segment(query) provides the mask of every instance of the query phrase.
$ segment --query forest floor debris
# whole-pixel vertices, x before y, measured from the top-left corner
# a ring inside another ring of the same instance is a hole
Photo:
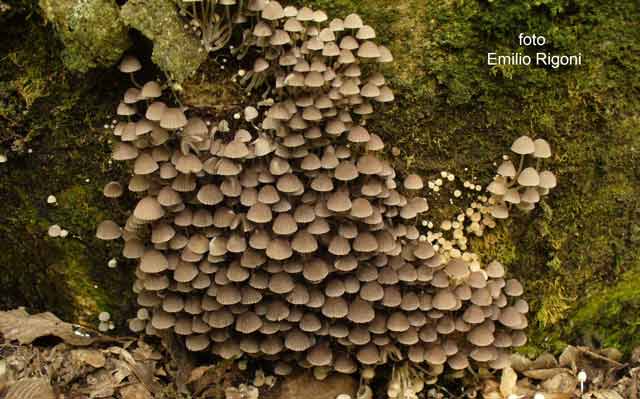
[[[78,399],[101,398],[134,399],[206,399],[211,398],[240,399],[290,399],[300,397],[319,397],[331,399],[337,396],[364,399],[355,393],[358,381],[342,376],[317,382],[308,374],[295,374],[280,381],[271,376],[265,377],[264,372],[243,362],[221,360],[211,365],[204,364],[204,359],[195,359],[171,337],[114,337],[102,335],[91,329],[63,322],[51,313],[29,315],[23,308],[0,313],[0,399]],[[602,349],[568,346],[559,357],[544,354],[533,360],[518,354],[513,355],[511,366],[497,375],[480,369],[472,379],[464,378],[465,384],[434,385],[426,388],[418,397],[444,399],[483,398],[490,399],[640,399],[640,348],[635,349],[628,360],[620,352],[610,348]],[[374,394],[370,399],[385,398],[384,394]]]

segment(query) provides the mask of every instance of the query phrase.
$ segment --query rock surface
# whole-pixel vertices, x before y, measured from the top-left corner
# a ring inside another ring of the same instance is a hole
[[[63,54],[65,66],[72,70],[83,72],[99,66],[110,66],[118,60],[130,44],[126,27],[120,18],[118,6],[114,0],[40,0],[40,6],[46,19],[56,27],[57,32],[65,46],[64,54]]]
[[[175,4],[169,0],[130,0],[122,8],[121,15],[126,24],[140,31],[153,42],[153,49],[152,60],[163,70],[168,72],[176,81],[181,82],[192,74],[206,58],[206,53],[202,51],[197,39],[186,31],[183,27],[184,23],[178,14]]]

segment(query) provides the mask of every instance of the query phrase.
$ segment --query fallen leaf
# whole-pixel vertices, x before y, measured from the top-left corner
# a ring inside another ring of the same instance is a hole
[[[321,381],[315,379],[311,373],[307,372],[292,375],[283,380],[278,388],[261,397],[265,399],[291,399],[295,398],[334,399],[341,394],[346,394],[353,398],[355,397],[358,386],[358,381],[351,376],[343,374],[334,374]]]
[[[83,329],[79,327],[62,321],[50,312],[41,313],[33,315],[29,315],[22,307],[11,311],[0,312],[0,332],[4,336],[5,340],[10,341],[16,340],[21,344],[29,344],[38,338],[46,336],[55,336],[70,344],[78,346],[86,346],[92,344],[97,339]]]
[[[101,352],[97,350],[81,349],[77,349],[70,352],[72,359],[78,362],[87,364],[92,367],[97,368],[101,368],[105,366],[106,360],[105,356]]]
[[[515,393],[516,389],[517,380],[518,378],[516,372],[510,367],[506,367],[502,372],[500,383],[500,392],[502,396],[507,397]]]
[[[567,373],[569,370],[562,368],[550,368],[546,369],[534,369],[521,372],[527,377],[538,380],[546,380],[560,373]]]
[[[572,375],[567,372],[563,372],[557,374],[541,383],[541,386],[545,391],[553,393],[565,393],[569,394],[574,392],[577,386],[578,382],[576,378]]]
[[[595,391],[591,393],[594,399],[624,399],[621,395],[616,392],[612,390],[602,390],[598,391]]]
[[[56,399],[55,394],[48,380],[44,378],[30,378],[28,379],[23,379],[11,385],[8,390],[5,399]]]
[[[143,385],[138,383],[138,384],[129,385],[121,389],[120,393],[123,399],[153,399],[150,392]]]

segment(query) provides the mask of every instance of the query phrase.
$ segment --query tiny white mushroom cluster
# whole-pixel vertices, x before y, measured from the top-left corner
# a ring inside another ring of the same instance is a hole
[[[557,183],[555,175],[550,171],[541,169],[541,160],[551,157],[551,150],[549,144],[543,139],[534,140],[530,137],[525,135],[515,140],[510,149],[520,157],[517,166],[509,159],[503,161],[497,171],[497,175],[487,188],[492,195],[489,199],[490,211],[492,216],[498,219],[504,219],[508,217],[511,210],[514,206],[523,211],[529,211],[533,210],[542,197],[548,194],[551,189],[555,188]]]
[[[376,65],[393,60],[389,50],[375,43],[376,32],[355,14],[329,21],[323,12],[255,0],[246,4],[256,24],[245,32],[243,46],[261,49],[253,68],[243,78],[248,86],[273,81],[273,100],[265,113],[251,106],[231,122],[213,121],[206,111],[173,106],[159,83],[152,81],[127,90],[117,110],[120,120],[114,128],[113,160],[130,162],[133,174],[127,185],[112,181],[103,188],[106,198],[119,198],[126,189],[140,199],[123,227],[110,220],[98,225],[97,237],[108,240],[124,238],[123,257],[138,260],[134,290],[142,307],[129,326],[135,331],[171,330],[183,337],[190,351],[210,351],[225,358],[255,355],[273,361],[275,373],[289,374],[295,365],[315,369],[318,376],[332,370],[347,373],[402,359],[427,364],[435,375],[448,366],[456,370],[467,368],[471,360],[498,369],[508,364],[509,348],[525,344],[527,303],[519,298],[524,291],[518,280],[506,279],[502,265],[441,256],[427,240],[420,240],[418,217],[429,210],[425,197],[418,195],[424,187],[421,177],[411,174],[400,179],[383,153],[384,143],[380,137],[366,128],[366,120],[374,113],[374,104],[393,101],[393,94]],[[135,74],[141,63],[127,56],[119,66],[124,73]]]

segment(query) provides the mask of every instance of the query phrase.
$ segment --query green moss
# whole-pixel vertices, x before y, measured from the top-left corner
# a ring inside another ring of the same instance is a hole
[[[175,81],[182,82],[194,73],[206,58],[206,52],[202,51],[197,38],[189,34],[184,28],[184,22],[178,14],[175,4],[170,0],[130,0],[122,8],[121,15],[126,24],[140,31],[148,38],[153,41],[153,50],[152,59],[155,64],[168,73]]]
[[[96,224],[108,214],[118,218],[120,209],[102,199],[101,190],[105,181],[119,178],[118,169],[108,166],[109,153],[108,136],[99,126],[110,120],[111,107],[104,104],[117,104],[117,97],[111,93],[123,91],[117,71],[98,71],[81,78],[68,73],[61,57],[62,44],[55,40],[54,32],[28,8],[18,9],[8,24],[0,24],[0,53],[8,55],[0,58],[0,152],[7,154],[10,161],[0,165],[0,288],[0,307],[28,306],[32,311],[53,310],[66,320],[95,321],[96,311],[109,310],[119,322],[129,315],[133,301],[130,287],[131,277],[126,264],[121,265],[122,271],[115,273],[106,267],[107,261],[118,253],[118,249],[101,243],[94,237]],[[47,229],[56,223],[70,232],[66,238],[48,238]],[[57,205],[46,204],[48,195],[56,195]]]
[[[55,25],[57,31],[65,46],[63,58],[65,64],[70,70],[84,72],[97,66],[110,66],[116,62],[130,45],[126,28],[119,16],[119,7],[114,0],[40,0],[40,5],[47,20]]]

